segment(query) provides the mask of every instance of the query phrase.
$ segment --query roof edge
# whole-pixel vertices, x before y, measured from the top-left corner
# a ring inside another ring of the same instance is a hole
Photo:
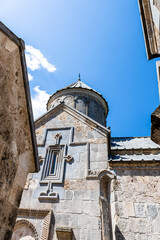
[[[47,118],[47,116],[49,117],[52,113],[53,112],[57,110],[64,109],[66,109],[70,111],[74,112],[80,116],[80,117],[84,118],[93,123],[96,128],[97,125],[98,129],[98,130],[107,132],[109,135],[111,132],[111,130],[109,128],[105,127],[99,123],[92,119],[86,115],[82,113],[74,108],[68,105],[67,105],[63,102],[59,104],[55,107],[45,113],[41,116],[35,120],[35,127],[38,127],[38,123],[42,121],[43,119]]]

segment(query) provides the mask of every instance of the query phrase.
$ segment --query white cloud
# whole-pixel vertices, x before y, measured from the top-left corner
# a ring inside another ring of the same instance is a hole
[[[34,117],[35,119],[41,115],[48,110],[46,110],[46,105],[48,100],[50,96],[46,91],[42,90],[39,89],[39,86],[37,86],[33,88],[35,92],[35,94],[32,98],[32,104]]]
[[[26,60],[28,68],[29,68],[33,71],[39,69],[41,67],[45,68],[46,69],[50,72],[52,72],[56,71],[56,67],[48,62],[48,61],[39,50],[31,46],[27,45],[26,46]]]
[[[28,73],[28,77],[29,81],[33,80],[33,76],[32,75]]]

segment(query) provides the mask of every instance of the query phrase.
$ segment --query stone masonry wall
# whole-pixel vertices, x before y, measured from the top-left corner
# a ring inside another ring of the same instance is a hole
[[[152,141],[153,141],[158,144],[160,144],[160,107],[159,105],[153,113],[152,112],[151,119],[151,124],[152,122],[151,129],[151,137]]]
[[[100,187],[98,179],[88,173],[92,172],[96,174],[107,167],[107,158],[108,154],[107,145],[107,139],[105,134],[101,133],[89,123],[83,122],[76,117],[64,111],[62,111],[52,116],[52,117],[44,122],[39,123],[36,130],[40,159],[44,159],[46,152],[48,145],[55,145],[55,135],[59,132],[62,136],[60,141],[60,145],[67,144],[67,153],[73,157],[73,161],[65,163],[63,180],[62,183],[53,183],[53,191],[59,195],[58,199],[54,201],[46,200],[44,201],[39,199],[41,192],[45,192],[47,188],[47,184],[41,184],[40,181],[44,164],[44,160],[41,163],[41,169],[39,173],[35,173],[29,177],[26,185],[26,189],[24,190],[20,208],[31,209],[51,209],[53,212],[53,225],[51,228],[50,240],[57,240],[56,228],[72,228],[73,232],[73,239],[80,240],[90,239],[95,240],[101,240],[101,221],[99,199],[100,191]],[[37,231],[39,235],[40,240],[42,232],[40,227],[37,227]],[[73,139],[70,143],[68,139]],[[31,199],[28,201],[25,199]]]
[[[152,168],[148,169],[134,169],[134,167],[131,169],[114,169],[117,175],[117,179],[113,183],[111,197],[111,207],[113,222],[113,235],[115,240],[159,240],[160,238],[160,182],[159,183],[160,170],[154,168],[152,171]]]
[[[1,32],[0,33],[0,145],[1,149],[0,154],[0,239],[10,240],[11,232],[14,225],[17,214],[17,209],[19,205],[23,188],[29,171],[30,169],[34,169],[34,162],[32,144],[26,103],[24,86],[23,83],[22,68],[20,60],[20,55],[18,46]]]

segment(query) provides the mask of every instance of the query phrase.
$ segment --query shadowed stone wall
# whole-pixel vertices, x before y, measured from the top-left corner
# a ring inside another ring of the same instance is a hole
[[[155,143],[160,144],[160,106],[158,106],[156,110],[152,113],[151,118],[151,124],[152,122],[151,129],[151,138]]]
[[[33,145],[28,113],[27,107],[26,92],[24,88],[24,84],[22,66],[19,46],[13,41],[3,32],[0,29],[0,149],[1,147],[0,156],[0,240],[9,240],[10,238],[17,214],[18,207],[21,199],[21,195],[26,181],[27,175],[29,171],[35,171],[36,168],[35,163],[34,147]],[[0,27],[4,27],[8,33],[12,35],[10,31],[6,29],[4,25],[0,23]]]

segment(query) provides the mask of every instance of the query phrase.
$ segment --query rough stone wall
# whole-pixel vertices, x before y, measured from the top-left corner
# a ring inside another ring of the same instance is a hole
[[[158,144],[160,144],[160,106],[158,106],[156,110],[152,113],[151,118],[151,124],[152,122],[151,129],[151,137],[152,141],[153,141]]]
[[[68,149],[67,153],[73,157],[73,162],[65,162],[63,182],[61,183],[53,183],[53,192],[58,193],[59,197],[56,201],[44,200],[40,200],[38,199],[41,193],[46,191],[48,185],[39,183],[41,178],[44,161],[41,164],[41,171],[30,176],[26,185],[26,190],[24,190],[20,208],[37,209],[49,209],[53,210],[54,225],[52,229],[50,239],[57,240],[56,231],[56,227],[63,228],[65,227],[73,229],[73,239],[80,240],[88,239],[97,240],[101,240],[101,222],[99,198],[100,192],[100,187],[98,179],[94,176],[100,171],[107,168],[107,158],[108,154],[107,145],[107,140],[106,135],[99,132],[98,129],[93,128],[90,123],[85,123],[67,112],[64,111],[55,115],[50,119],[38,126],[36,130],[39,149],[39,154],[43,160],[44,159],[47,146],[56,144],[54,136],[59,132],[62,136],[60,143],[62,145],[67,143]],[[37,227],[37,231],[40,237],[41,235],[41,228]],[[73,135],[71,136],[71,128],[73,128]],[[91,145],[88,151],[88,142]],[[69,144],[69,138],[73,139]],[[25,199],[31,199],[28,201]]]
[[[9,240],[11,236],[11,231],[14,225],[17,214],[17,210],[21,197],[22,192],[29,170],[35,169],[31,136],[28,118],[27,108],[25,96],[25,92],[23,83],[22,68],[20,58],[19,47],[4,34],[0,30],[0,144],[1,148],[0,157],[0,238],[2,239]]]
[[[144,35],[146,48],[147,54],[147,56],[149,60],[153,58],[158,57],[160,53],[159,44],[159,35],[157,32],[157,28],[159,32],[159,23],[157,27],[156,28],[156,24],[153,19],[157,17],[157,12],[155,12],[155,7],[153,3],[153,0],[138,0],[140,9],[140,12],[142,23]],[[158,12],[158,9],[157,10]]]
[[[129,167],[124,167],[122,163],[120,167],[112,167],[116,173],[117,177],[112,185],[111,202],[111,207],[113,223],[113,232],[114,238],[112,239],[119,240],[156,240],[160,239],[160,192],[159,194],[160,185],[159,178],[160,174],[160,170],[158,164],[156,165],[142,167],[142,165]]]

